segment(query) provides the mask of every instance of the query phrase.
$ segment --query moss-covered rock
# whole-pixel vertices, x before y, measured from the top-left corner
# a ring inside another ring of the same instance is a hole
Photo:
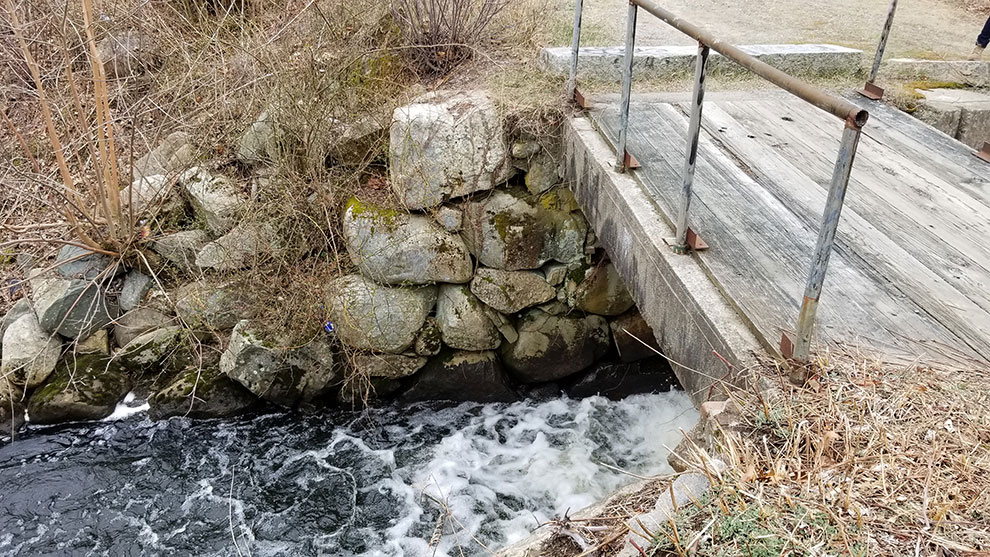
[[[192,333],[179,326],[169,326],[148,331],[138,336],[114,353],[114,359],[127,368],[142,371],[153,369],[168,355],[181,345],[185,335]]]
[[[552,381],[566,377],[587,368],[608,351],[610,343],[608,323],[601,317],[592,315],[587,317],[558,315],[552,315],[534,307],[525,313],[517,324],[518,340],[506,343],[502,346],[502,360],[512,375],[522,383],[534,383]]]
[[[575,287],[571,300],[573,307],[589,313],[610,316],[617,316],[629,310],[634,304],[632,297],[611,261],[591,268]]]
[[[220,370],[259,397],[283,406],[290,407],[301,401],[308,401],[326,393],[340,381],[338,369],[335,365],[332,350],[327,339],[319,337],[300,347],[292,347],[278,339],[265,336],[253,322],[245,320],[238,323],[232,332],[230,342],[220,361]]]
[[[527,271],[507,271],[485,268],[479,268],[470,285],[471,292],[487,305],[500,312],[507,314],[514,314],[528,307],[548,301],[555,297],[556,291],[540,274]]]
[[[448,346],[461,350],[492,350],[498,348],[501,343],[501,335],[488,315],[492,310],[484,306],[466,285],[455,285],[445,284],[440,287],[436,309],[436,320],[439,325],[443,342]]]
[[[350,361],[356,375],[365,376],[370,378],[389,379],[394,380],[410,376],[427,364],[427,357],[396,354],[382,354],[356,353],[350,356]]]
[[[438,400],[490,402],[506,402],[516,400],[518,396],[506,376],[495,352],[491,351],[447,351],[432,359],[422,371],[413,377],[413,382],[409,389],[401,395],[403,401]]]
[[[203,367],[191,366],[180,372],[169,384],[149,398],[149,415],[152,419],[159,420],[174,416],[185,416],[196,419],[229,417],[246,411],[257,403],[258,399],[248,390],[222,373],[214,361],[214,365],[207,365]]]
[[[436,282],[465,283],[471,279],[473,269],[470,253],[459,235],[446,231],[429,217],[373,206],[351,198],[345,209],[342,224],[346,248],[351,260],[364,275],[386,284],[427,284]]]
[[[424,356],[433,356],[438,354],[442,347],[442,335],[438,324],[433,317],[428,317],[417,335],[414,345],[414,351],[417,355]]]
[[[587,224],[581,214],[562,207],[559,196],[552,192],[539,196],[530,195],[520,188],[511,188],[503,191],[497,191],[485,198],[464,203],[463,235],[467,246],[483,265],[496,269],[515,270],[536,269],[551,260],[567,263],[583,257],[585,240],[587,235]]]
[[[246,317],[250,302],[249,298],[236,287],[228,284],[214,284],[204,281],[197,281],[182,286],[172,295],[175,302],[175,309],[180,318],[191,328],[218,331],[230,330],[242,319]]]
[[[100,355],[86,355],[75,357],[70,355],[59,362],[52,376],[30,398],[28,410],[32,423],[45,424],[101,419],[111,414],[120,400],[125,396],[131,385],[130,377],[124,368],[116,361]]]
[[[437,286],[409,287],[390,287],[381,285],[360,275],[347,275],[336,280],[330,289],[331,294],[327,303],[331,319],[337,334],[342,342],[356,349],[388,353],[402,353],[414,343],[436,301]]]

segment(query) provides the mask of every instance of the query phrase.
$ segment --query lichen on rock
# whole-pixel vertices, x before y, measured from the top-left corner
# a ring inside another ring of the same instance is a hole
[[[99,355],[87,355],[75,357],[70,355],[60,361],[51,377],[30,398],[28,410],[32,423],[51,424],[71,421],[96,420],[110,415],[129,390],[131,381],[125,369],[115,360]]]
[[[435,282],[462,283],[469,281],[472,274],[472,263],[470,253],[460,237],[443,229],[427,216],[409,214],[404,211],[377,207],[352,198],[345,208],[342,225],[346,248],[352,262],[366,276],[387,284],[427,284]]]
[[[337,279],[329,290],[330,294],[327,304],[334,328],[342,342],[356,349],[388,353],[400,353],[411,347],[435,304],[437,296],[437,286],[405,287],[393,287],[381,285],[360,275],[351,274]]]

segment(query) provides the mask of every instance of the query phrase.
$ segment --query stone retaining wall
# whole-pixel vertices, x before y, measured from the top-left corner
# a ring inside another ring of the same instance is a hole
[[[25,407],[34,423],[97,419],[110,414],[129,389],[147,389],[153,418],[230,416],[264,401],[280,406],[359,405],[373,399],[510,401],[526,395],[619,395],[670,388],[676,382],[666,362],[655,354],[656,341],[561,179],[560,155],[531,140],[508,140],[495,102],[484,92],[437,92],[395,110],[389,134],[389,181],[396,203],[376,203],[354,196],[342,206],[340,226],[348,267],[313,300],[327,312],[323,330],[301,346],[273,336],[246,312],[253,300],[229,278],[276,254],[285,262],[307,257],[307,246],[273,222],[257,222],[244,217],[253,200],[237,177],[216,171],[196,154],[188,137],[176,133],[136,165],[135,182],[121,193],[122,204],[158,223],[186,223],[187,229],[169,228],[145,241],[164,271],[154,278],[111,258],[70,244],[61,250],[52,270],[31,271],[30,298],[23,298],[3,320],[0,430],[10,432],[23,422]],[[240,140],[241,162],[258,176],[278,157],[272,148],[278,126],[262,116]]]

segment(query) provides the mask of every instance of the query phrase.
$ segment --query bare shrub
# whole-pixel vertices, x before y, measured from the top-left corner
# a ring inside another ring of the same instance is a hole
[[[435,76],[446,75],[458,65],[472,56],[472,47],[489,41],[495,37],[493,23],[498,15],[508,4],[508,0],[395,0],[392,10],[393,17],[399,26],[404,42],[407,46],[407,54],[413,63],[423,74]]]

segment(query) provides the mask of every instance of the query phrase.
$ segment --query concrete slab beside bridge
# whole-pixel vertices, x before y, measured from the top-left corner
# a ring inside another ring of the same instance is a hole
[[[769,64],[788,73],[799,75],[829,76],[854,74],[863,68],[863,51],[831,44],[769,44],[764,45],[741,45],[740,49]],[[666,77],[680,75],[692,75],[698,46],[675,46],[638,46],[634,48],[634,73],[638,78],[649,77]],[[578,63],[578,77],[604,80],[618,80],[622,74],[622,63],[625,51],[623,46],[611,47],[582,47]],[[569,74],[571,61],[571,47],[552,47],[542,49],[539,56],[540,63],[546,70],[564,75]],[[708,68],[714,73],[741,72],[747,71],[714,51]]]
[[[711,95],[706,99],[690,223],[711,248],[688,256],[673,255],[662,239],[673,235],[671,221],[677,211],[689,110],[686,97],[633,97],[627,150],[643,165],[623,175],[613,170],[618,114],[616,103],[592,104],[587,115],[570,120],[566,132],[567,171],[578,200],[689,391],[702,401],[709,384],[732,368],[747,368],[763,356],[778,357],[781,334],[795,327],[842,131],[839,120],[792,96],[763,93]],[[843,351],[893,362],[918,362],[950,368],[984,366],[990,361],[990,165],[974,156],[971,149],[895,108],[856,97],[871,114],[858,151],[819,310],[813,352]]]

